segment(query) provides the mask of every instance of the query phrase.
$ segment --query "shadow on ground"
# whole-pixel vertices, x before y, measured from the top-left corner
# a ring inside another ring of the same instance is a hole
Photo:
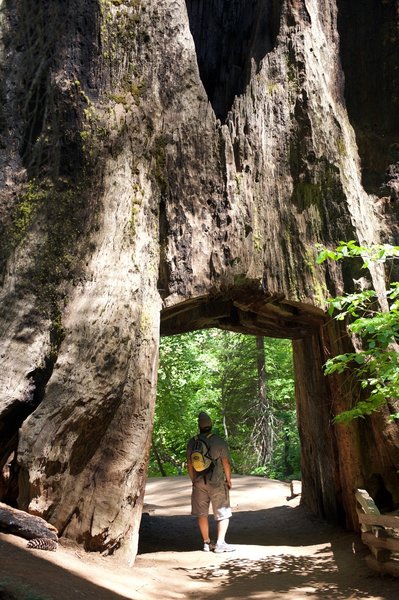
[[[197,552],[202,546],[194,517],[182,515],[167,516],[143,515],[140,532],[139,554],[170,552],[189,552],[192,556],[192,567],[178,566],[173,570],[183,572],[196,584],[213,584],[213,589],[203,593],[200,600],[232,600],[236,598],[271,600],[283,597],[292,600],[306,598],[338,600],[377,598],[381,600],[397,600],[399,596],[398,582],[390,577],[381,578],[367,569],[364,559],[367,551],[357,534],[328,523],[310,514],[301,506],[292,507],[285,505],[266,509],[233,513],[228,534],[228,541],[236,546],[236,553],[226,555],[213,555],[206,564],[199,562],[202,558]]]
[[[45,600],[50,599],[64,600],[72,598],[81,598],[87,600],[121,600],[126,597],[72,573],[69,569],[51,563],[43,557],[39,556],[40,551],[25,550],[7,542],[7,536],[0,540],[0,600],[37,600]]]
[[[296,546],[320,544],[330,542],[332,536],[341,530],[311,515],[302,507],[281,506],[273,508],[255,511],[245,511],[234,513],[228,531],[228,541],[233,544],[243,544],[273,546]],[[183,552],[197,550],[201,547],[201,542],[197,528],[196,518],[189,515],[158,516],[154,514],[143,514],[141,524],[139,538],[139,554],[153,552],[170,551]],[[216,533],[216,527],[211,516],[210,520],[211,538],[215,539]],[[307,521],[307,528],[303,524]]]

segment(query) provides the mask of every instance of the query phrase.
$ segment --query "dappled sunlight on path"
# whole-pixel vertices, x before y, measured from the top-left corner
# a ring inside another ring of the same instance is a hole
[[[48,600],[68,600],[72,598],[100,600],[233,600],[239,598],[250,600],[348,600],[398,600],[399,582],[389,577],[380,577],[369,571],[364,561],[365,549],[356,535],[328,524],[310,515],[300,506],[298,498],[287,500],[289,485],[254,477],[234,477],[232,495],[233,515],[228,533],[228,541],[236,547],[235,552],[227,554],[203,553],[195,518],[190,516],[190,481],[183,477],[148,480],[145,501],[147,514],[143,514],[140,533],[139,554],[132,568],[96,553],[86,554],[81,548],[63,539],[57,552],[44,552],[26,549],[26,540],[0,533],[0,578],[10,577],[40,593],[35,596]]]
[[[260,599],[265,600],[315,598],[337,600],[350,599],[398,600],[397,582],[390,578],[381,579],[369,571],[364,562],[365,549],[356,535],[328,524],[309,514],[299,504],[299,498],[288,500],[289,486],[283,483],[252,477],[235,477],[231,499],[233,512],[227,540],[236,547],[236,552],[226,555],[209,554],[198,551],[201,545],[195,519],[190,516],[190,483],[181,478],[148,482],[146,500],[155,512],[143,516],[137,566],[143,558],[173,557],[171,577],[175,582],[187,577],[193,586],[184,584],[186,597],[202,599],[228,600],[236,598]],[[163,592],[163,598],[179,598],[178,592],[166,588]],[[173,492],[177,497],[173,507]]]
[[[357,583],[353,584],[340,581],[339,570],[329,547],[317,549],[308,546],[303,548],[302,553],[292,554],[289,548],[278,548],[269,547],[266,554],[264,550],[254,546],[243,552],[238,546],[236,558],[224,561],[221,565],[207,568],[188,570],[188,574],[194,581],[218,581],[218,590],[206,597],[224,599],[241,597],[254,598],[278,598],[283,595],[290,598],[301,598],[316,597],[344,599],[351,598],[369,598],[366,589],[360,589]]]

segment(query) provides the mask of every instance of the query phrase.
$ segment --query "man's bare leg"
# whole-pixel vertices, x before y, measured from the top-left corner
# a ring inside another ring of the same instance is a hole
[[[198,518],[198,523],[201,534],[204,542],[208,542],[208,544],[210,540],[209,535],[209,525],[208,516],[201,516],[199,517]]]

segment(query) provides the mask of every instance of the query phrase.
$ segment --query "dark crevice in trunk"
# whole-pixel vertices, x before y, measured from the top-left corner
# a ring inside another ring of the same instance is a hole
[[[200,75],[209,99],[217,117],[224,122],[236,96],[243,94],[250,80],[252,64],[253,60],[258,70],[262,59],[274,48],[279,29],[281,10],[281,2],[277,0],[186,0],[189,22],[195,44]]]
[[[166,212],[166,203],[164,198],[161,197],[159,213],[159,245],[161,253],[159,267],[158,282],[157,286],[161,297],[164,298],[170,293],[169,286],[169,282],[171,278],[170,267],[166,259],[166,253],[168,234],[169,236],[168,220]]]
[[[18,480],[19,470],[17,461],[18,431],[26,419],[41,403],[44,397],[46,386],[53,372],[55,360],[53,356],[44,358],[44,366],[36,369],[26,375],[31,383],[26,394],[26,398],[19,402],[14,403],[10,406],[8,411],[3,412],[0,424],[0,438],[2,441],[0,456],[0,497],[2,501],[13,506],[17,506],[17,499],[19,491],[18,486]]]
[[[399,17],[397,0],[360,0],[353,2],[346,0],[337,0],[338,12],[338,30],[340,38],[340,56],[345,77],[345,98],[350,119],[355,131],[362,164],[362,173],[363,185],[367,192],[385,196],[394,195],[394,186],[388,185],[393,181],[399,182],[399,146],[398,142],[399,128],[399,71],[397,67],[399,60],[399,32],[398,23]]]

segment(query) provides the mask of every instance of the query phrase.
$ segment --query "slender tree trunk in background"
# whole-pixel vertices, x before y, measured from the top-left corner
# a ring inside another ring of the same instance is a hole
[[[288,431],[286,430],[285,429],[284,436],[284,469],[286,474],[290,473],[289,468],[290,470],[290,466],[288,458],[289,458],[290,443]]]
[[[221,400],[222,414],[224,434],[225,439],[228,440],[229,436],[229,433],[227,423],[227,408],[226,385],[226,380],[225,371],[222,376],[221,383]]]
[[[256,336],[256,349],[258,380],[258,394],[259,404],[264,407],[268,407],[267,390],[266,372],[265,363],[265,344],[263,336]]]
[[[271,460],[273,449],[274,436],[273,427],[273,416],[267,392],[267,386],[265,358],[265,345],[263,336],[256,336],[256,351],[258,379],[258,391],[257,404],[255,408],[255,422],[253,432],[253,444],[258,456],[258,462],[257,466],[262,466]]]
[[[167,474],[163,466],[156,444],[153,442],[152,446],[152,450],[156,459],[161,476],[165,477],[168,475]]]
[[[223,412],[223,421],[224,435],[226,440],[228,440],[229,436],[229,434],[227,426],[226,415],[224,410]]]

